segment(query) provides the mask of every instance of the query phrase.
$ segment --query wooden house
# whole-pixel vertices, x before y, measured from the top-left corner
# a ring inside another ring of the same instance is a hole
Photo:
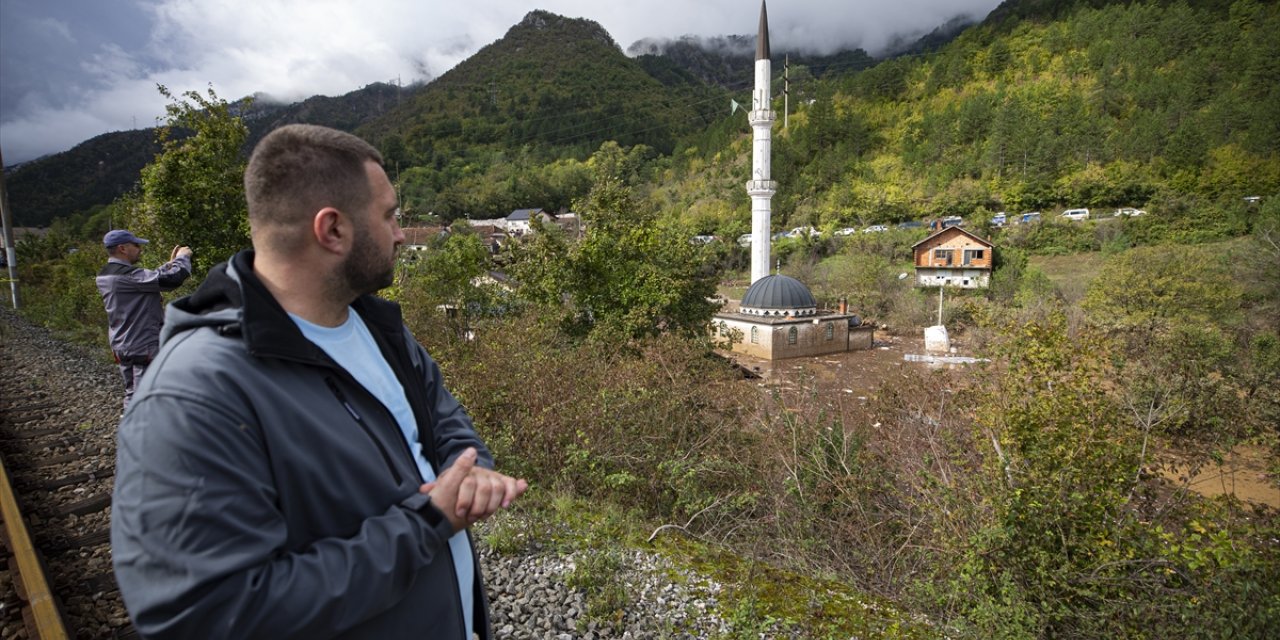
[[[940,286],[951,286],[963,288],[988,288],[994,262],[994,244],[956,225],[939,230],[913,246],[917,286],[927,287]]]

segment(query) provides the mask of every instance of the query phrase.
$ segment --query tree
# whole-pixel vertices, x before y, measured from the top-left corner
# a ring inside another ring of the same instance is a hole
[[[158,85],[159,92],[173,102],[166,106],[166,123],[156,131],[162,152],[141,173],[141,201],[129,213],[129,225],[161,247],[180,244],[192,246],[197,276],[249,244],[249,231],[243,185],[243,175],[246,163],[242,150],[249,131],[236,112],[247,106],[249,98],[233,105],[218,97],[211,87],[206,96],[192,90],[175,97],[164,85]]]
[[[1171,245],[1158,247],[1140,247],[1115,256],[1091,284],[1085,298],[1084,307],[1094,321],[1105,327],[1135,333],[1135,337],[1149,339],[1174,324],[1207,323],[1217,324],[1230,319],[1240,308],[1242,292],[1232,279],[1226,262],[1211,250],[1198,246]]]
[[[613,177],[601,179],[578,207],[587,226],[583,238],[576,244],[534,222],[535,234],[518,252],[514,271],[524,297],[557,310],[563,328],[571,335],[612,340],[632,340],[669,331],[692,336],[704,335],[714,307],[707,299],[715,292],[714,271],[705,268],[699,253],[677,226],[660,223],[656,211],[637,204],[629,188]]]

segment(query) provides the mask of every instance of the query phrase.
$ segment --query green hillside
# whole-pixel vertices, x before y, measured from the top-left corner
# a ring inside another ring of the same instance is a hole
[[[10,175],[6,170],[6,186],[17,226],[47,226],[55,219],[84,211],[98,205],[108,204],[135,185],[142,168],[152,160],[160,146],[154,141],[154,129],[141,129],[103,134],[82,143],[70,151],[41,158],[25,164]]]
[[[116,200],[137,186],[141,169],[152,161],[161,147],[156,141],[156,128],[146,128],[97,136],[67,151],[51,155],[23,165],[5,178],[16,223],[21,226],[48,226],[54,221],[94,211]],[[371,119],[385,113],[405,96],[411,95],[421,88],[402,89],[385,83],[375,83],[339,97],[314,96],[304,101],[285,105],[263,97],[237,103],[236,108],[250,132],[245,144],[245,154],[269,131],[284,124],[299,122],[322,125],[350,131]]]
[[[1230,215],[1244,196],[1276,193],[1280,188],[1280,15],[1275,3],[1243,0],[1233,3],[1083,3],[1047,2],[1005,3],[986,23],[970,29],[936,54],[886,61],[849,79],[820,82],[814,104],[800,105],[788,131],[775,132],[774,175],[780,185],[774,204],[776,229],[805,224],[828,227],[1005,210],[1013,212],[1068,207],[1150,206],[1158,210]],[[726,164],[745,162],[750,141],[745,121],[732,124],[737,135],[674,157],[675,179],[660,185],[663,203],[672,214],[693,211],[704,229],[735,231],[746,222],[745,200],[727,190]],[[729,166],[731,176],[741,179],[745,169]]]
[[[643,145],[663,154],[672,150],[680,137],[701,129],[718,116],[727,100],[721,90],[694,82],[678,82],[667,87],[619,49],[607,32],[595,22],[533,11],[499,39],[429,84],[426,89],[383,117],[363,126],[358,132],[377,143],[395,169],[415,169],[397,176],[410,207],[418,203],[449,221],[467,214],[488,218],[523,206],[563,207],[584,192],[582,181],[572,177],[560,179],[537,169],[552,162],[583,160],[607,140],[624,146]],[[581,167],[562,167],[574,175]]]

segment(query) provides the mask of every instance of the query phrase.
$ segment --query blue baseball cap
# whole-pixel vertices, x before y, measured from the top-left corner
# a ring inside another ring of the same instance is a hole
[[[148,244],[148,240],[139,238],[127,230],[116,229],[106,233],[103,239],[104,246],[108,249],[122,244],[131,243],[135,243],[141,245]]]

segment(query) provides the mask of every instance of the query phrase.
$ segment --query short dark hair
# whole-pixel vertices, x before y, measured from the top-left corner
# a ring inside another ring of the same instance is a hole
[[[367,203],[372,196],[365,167],[366,162],[384,163],[381,154],[369,143],[351,134],[321,126],[292,123],[275,129],[258,143],[249,160],[244,179],[250,226],[261,231],[262,227],[290,227],[301,224],[322,208],[331,206],[347,212],[353,212]],[[296,245],[288,240],[299,236],[287,234],[270,234],[279,249],[288,249]]]

